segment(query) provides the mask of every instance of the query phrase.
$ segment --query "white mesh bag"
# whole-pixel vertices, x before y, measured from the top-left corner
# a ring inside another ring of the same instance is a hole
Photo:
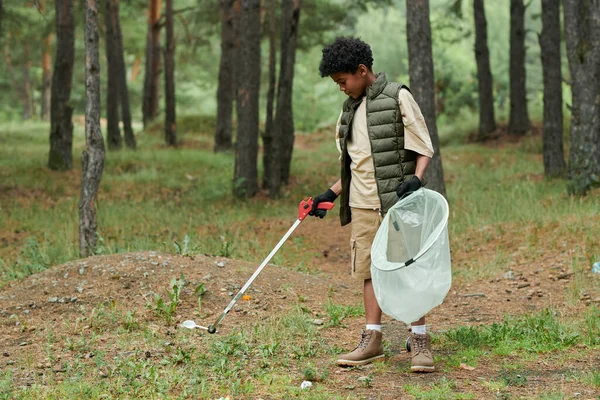
[[[408,324],[418,320],[443,301],[451,286],[451,264],[447,225],[449,212],[448,204],[443,196],[432,190],[422,188],[398,202],[388,211],[379,228],[371,248],[371,274],[376,298],[383,312]]]

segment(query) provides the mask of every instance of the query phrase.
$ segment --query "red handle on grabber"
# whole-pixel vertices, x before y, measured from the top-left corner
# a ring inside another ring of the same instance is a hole
[[[303,199],[300,203],[298,211],[298,220],[303,221],[308,214],[311,210],[313,205],[313,199],[310,197]],[[319,209],[330,210],[336,205],[332,202],[320,202],[317,207]]]

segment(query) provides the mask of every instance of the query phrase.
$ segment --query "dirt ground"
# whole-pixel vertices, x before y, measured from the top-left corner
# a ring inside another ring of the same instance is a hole
[[[142,318],[154,319],[157,331],[171,331],[184,319],[194,319],[204,324],[211,323],[257,267],[247,262],[205,255],[189,257],[147,251],[142,252],[93,257],[56,266],[17,282],[13,282],[0,289],[0,368],[13,368],[19,386],[29,385],[40,375],[60,367],[45,363],[44,340],[47,331],[64,340],[87,327],[77,318],[83,306],[89,310],[101,304],[118,304],[135,311]],[[534,233],[541,238],[540,231],[552,232],[553,226],[507,226],[500,231],[474,231],[461,243],[452,243],[453,270],[460,271],[444,303],[429,314],[427,322],[432,332],[437,333],[459,326],[500,322],[504,316],[537,312],[551,306],[567,316],[577,315],[594,303],[600,303],[600,293],[573,292],[574,280],[600,279],[590,272],[575,273],[571,268],[577,238],[537,244],[538,251],[527,245]],[[293,235],[304,237],[306,247],[317,249],[321,256],[310,269],[319,273],[307,274],[271,265],[266,268],[248,291],[249,300],[241,300],[223,322],[219,332],[224,336],[236,327],[249,327],[265,317],[296,308],[299,296],[306,299],[304,304],[312,310],[322,310],[329,294],[336,303],[356,305],[360,300],[361,287],[349,276],[348,228],[340,228],[337,218],[327,218],[322,221],[306,220]],[[475,398],[497,398],[484,383],[498,379],[501,366],[482,361],[472,370],[441,365],[440,372],[423,375],[409,373],[410,358],[404,349],[406,325],[385,317],[384,332],[392,356],[386,361],[395,367],[380,373],[375,371],[372,387],[365,388],[357,384],[357,379],[375,370],[373,366],[356,369],[339,369],[330,356],[314,359],[316,367],[330,370],[327,387],[335,387],[352,398],[403,398],[402,386],[406,384],[434,384],[444,377],[455,382],[454,392],[475,394]],[[589,370],[593,365],[600,366],[600,351],[589,351],[587,360],[565,359],[560,363],[553,363],[552,354],[527,366],[527,385],[506,388],[511,396],[529,398],[558,390],[574,398],[594,398],[600,394],[592,388],[564,378],[567,370]],[[173,325],[168,326],[152,316],[146,305],[153,291],[165,296],[170,281],[182,274],[191,285],[184,287]],[[352,348],[364,323],[361,317],[345,321],[347,328],[328,328],[321,331],[323,339],[344,348]],[[203,298],[203,320],[198,314],[194,285],[202,281],[207,291]],[[473,260],[476,256],[481,271],[472,270]],[[506,259],[495,263],[500,248]],[[76,327],[67,328],[63,321],[71,321]],[[599,217],[590,223],[600,223]],[[281,223],[271,229],[280,229]]]

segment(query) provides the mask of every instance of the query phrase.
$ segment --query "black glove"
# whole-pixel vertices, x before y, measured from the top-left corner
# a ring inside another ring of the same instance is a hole
[[[420,180],[417,176],[413,176],[412,178],[402,183],[397,187],[396,192],[400,200],[401,199],[408,196],[423,186]]]
[[[326,192],[317,196],[313,200],[312,208],[309,215],[321,218],[321,219],[326,216],[327,210],[317,209],[319,203],[324,202],[333,202],[337,199],[338,195],[329,188]]]

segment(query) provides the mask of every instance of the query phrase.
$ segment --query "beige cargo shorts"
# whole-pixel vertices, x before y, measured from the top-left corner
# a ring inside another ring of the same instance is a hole
[[[380,214],[379,210],[352,208],[351,237],[350,243],[351,247],[351,273],[353,278],[364,280],[371,279],[370,267],[371,265],[371,247],[378,229],[382,222],[383,218]]]

